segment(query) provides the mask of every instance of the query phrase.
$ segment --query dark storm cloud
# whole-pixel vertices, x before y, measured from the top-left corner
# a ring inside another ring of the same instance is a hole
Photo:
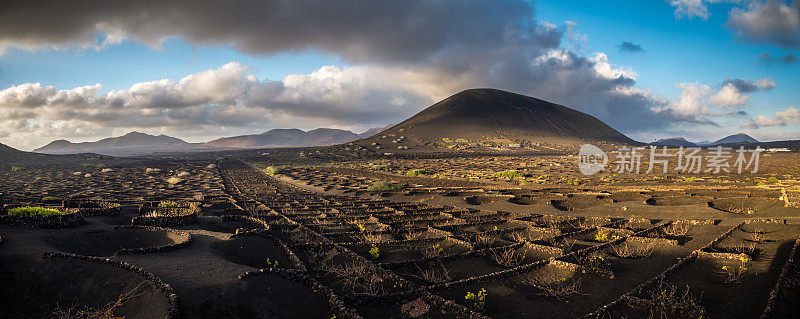
[[[643,49],[640,44],[635,44],[631,42],[629,42],[625,41],[618,45],[618,49],[623,52],[638,52],[643,51]]]
[[[759,90],[768,91],[772,89],[776,86],[775,82],[770,79],[755,80],[741,79],[726,79],[720,84],[723,86],[731,85],[736,88],[737,91],[741,93],[751,93]]]
[[[770,52],[764,52],[755,57],[756,59],[768,65],[772,63],[784,64],[785,65],[796,63],[799,61],[797,55],[791,54],[786,54],[784,57],[776,56],[774,58]]]
[[[800,48],[800,0],[796,0],[789,4],[774,0],[766,1],[751,1],[746,9],[736,8],[731,10],[727,27],[734,31],[737,37],[743,40],[758,43],[771,44],[789,48]]]
[[[287,51],[320,50],[340,55],[348,61],[421,61],[441,51],[499,46],[508,41],[524,41],[552,47],[558,44],[559,38],[530,32],[534,8],[529,1],[451,0],[441,1],[347,0],[337,1],[321,0],[299,1],[266,0],[262,1],[240,0],[113,1],[9,0],[0,3],[0,44],[33,48],[52,46],[96,45],[97,33],[108,34],[104,41],[113,42],[128,38],[154,45],[170,37],[178,37],[200,45],[229,46],[251,54],[272,54]]]

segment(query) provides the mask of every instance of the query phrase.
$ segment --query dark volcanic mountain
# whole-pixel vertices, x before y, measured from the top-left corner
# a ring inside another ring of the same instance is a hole
[[[180,139],[163,135],[156,136],[137,132],[131,132],[123,136],[107,138],[94,142],[72,143],[65,140],[60,140],[54,141],[45,146],[34,150],[34,152],[50,154],[64,154],[93,153],[113,155],[128,154],[142,154],[160,152],[185,151],[202,149],[202,146],[186,142]]]
[[[683,138],[680,138],[677,137],[673,138],[661,139],[655,142],[651,143],[651,145],[660,146],[676,146],[693,147],[697,146],[697,144],[690,142]]]
[[[238,136],[234,137],[222,138],[205,143],[206,146],[234,148],[265,147],[289,147],[318,146],[351,142],[359,138],[357,134],[346,130],[323,128],[318,128],[307,132],[299,129],[274,129],[261,134]]]
[[[469,89],[456,94],[431,106],[403,122],[368,140],[379,139],[385,136],[402,136],[424,144],[446,140],[459,139],[473,141],[497,139],[505,139],[513,141],[528,141],[538,143],[573,144],[589,141],[601,141],[631,144],[639,144],[592,116],[567,107],[531,97],[494,89]]]
[[[737,134],[731,135],[723,138],[710,144],[712,145],[725,144],[738,143],[759,143],[759,141],[755,139],[744,133],[739,133]]]

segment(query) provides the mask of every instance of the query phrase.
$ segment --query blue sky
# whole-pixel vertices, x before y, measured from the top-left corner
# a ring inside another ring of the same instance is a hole
[[[199,141],[227,135],[257,133],[280,127],[338,127],[356,131],[398,122],[442,98],[473,86],[490,86],[539,97],[593,114],[634,138],[644,141],[682,135],[691,140],[712,139],[743,131],[763,140],[800,138],[797,115],[800,98],[800,63],[796,63],[800,32],[790,19],[772,18],[778,26],[765,31],[748,23],[747,17],[769,18],[774,8],[800,11],[800,4],[789,1],[759,0],[723,3],[684,0],[656,1],[455,1],[433,2],[422,0],[407,3],[414,11],[390,1],[376,1],[370,9],[376,17],[364,17],[358,4],[329,9],[331,17],[350,16],[329,20],[317,7],[289,3],[294,16],[252,9],[237,12],[236,1],[211,13],[221,17],[210,22],[203,12],[177,0],[164,5],[185,9],[176,15],[135,26],[125,12],[140,10],[158,15],[177,11],[144,5],[122,8],[111,5],[98,9],[96,17],[78,9],[64,11],[75,20],[64,25],[45,26],[29,31],[20,21],[0,22],[0,27],[11,31],[0,37],[0,142],[28,151],[58,137],[81,142],[135,130]],[[639,45],[643,50],[633,53],[619,48],[622,41]],[[765,52],[787,63],[756,59]],[[729,83],[726,79],[752,84],[749,91]],[[527,28],[526,33],[507,35],[510,27]],[[303,9],[317,20],[304,21]],[[221,92],[227,85],[239,96]],[[444,17],[436,11],[451,6]],[[383,26],[384,21],[407,22]],[[152,24],[170,22],[148,30]]]
[[[800,64],[786,66],[766,65],[754,57],[769,50],[777,55],[797,54],[797,50],[789,50],[768,45],[753,44],[737,40],[724,26],[728,19],[728,13],[735,5],[725,3],[710,5],[708,21],[698,18],[676,18],[673,9],[667,1],[596,1],[562,0],[558,1],[539,1],[538,17],[555,22],[571,20],[577,22],[580,30],[588,35],[590,50],[608,53],[609,59],[620,65],[629,66],[639,74],[638,85],[671,96],[680,94],[675,84],[685,82],[720,83],[726,78],[774,78],[779,85],[768,94],[756,95],[750,100],[755,107],[766,110],[797,105],[800,88]],[[640,53],[620,52],[616,47],[623,41],[629,41],[641,45],[645,51]]]

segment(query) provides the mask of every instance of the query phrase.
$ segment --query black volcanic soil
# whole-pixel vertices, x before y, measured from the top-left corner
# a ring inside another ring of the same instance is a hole
[[[795,157],[774,154],[762,163],[776,174],[737,176],[697,176],[692,181],[671,176],[621,176],[605,173],[593,178],[574,175],[574,157],[563,156],[416,158],[406,159],[387,157],[354,162],[315,163],[285,169],[286,175],[269,176],[244,162],[223,159],[210,167],[208,162],[171,160],[133,160],[129,167],[121,164],[108,174],[74,175],[73,170],[33,168],[25,172],[0,173],[8,183],[0,184],[3,205],[41,204],[43,197],[76,195],[118,201],[127,207],[121,217],[86,216],[86,225],[65,229],[42,229],[0,225],[0,281],[13,287],[2,292],[1,318],[47,317],[58,306],[101,307],[142,278],[118,268],[93,263],[41,258],[44,252],[63,251],[106,257],[145,269],[171,286],[178,297],[178,311],[181,318],[332,318],[327,296],[278,274],[262,274],[240,280],[238,275],[267,266],[267,258],[283,267],[293,267],[290,256],[274,241],[254,234],[265,233],[281,239],[301,260],[308,272],[291,270],[328,286],[345,304],[367,318],[405,317],[403,307],[420,295],[394,299],[394,294],[421,288],[470,309],[465,293],[488,290],[486,309],[473,309],[492,317],[581,317],[635,289],[747,219],[778,219],[772,223],[749,223],[706,251],[723,253],[749,245],[756,230],[763,229],[767,240],[759,242],[742,283],[720,284],[718,273],[725,261],[693,262],[671,274],[666,281],[690,288],[712,317],[749,318],[759,316],[800,231],[800,208],[790,205],[800,200]],[[159,200],[198,201],[202,210],[196,223],[173,228],[192,235],[191,244],[169,251],[119,255],[114,253],[122,248],[151,247],[177,242],[167,232],[117,229],[113,226],[129,223],[141,204]],[[118,315],[129,317],[163,317],[164,295],[154,289],[152,298],[127,304]],[[545,296],[529,279],[534,278],[552,284],[564,279],[580,281],[578,293],[559,300]],[[644,243],[655,242],[648,256],[625,258],[598,238],[603,231],[626,241],[612,247],[648,247]],[[407,188],[393,192],[368,192],[365,188],[376,181],[396,179]],[[270,223],[270,229],[233,236],[238,230],[254,230],[262,224],[234,221],[218,216],[239,214]],[[798,299],[789,285],[780,298],[780,314],[787,314]],[[577,252],[592,250],[605,261],[596,270]],[[186,171],[184,183],[170,185],[162,180]],[[422,301],[431,311],[422,317],[442,317],[437,304]],[[506,170],[518,170],[522,176],[510,179],[494,176]],[[637,235],[633,233],[672,223],[674,227]],[[501,253],[523,254],[520,259],[504,262]],[[430,172],[417,178],[405,174],[414,168]],[[787,283],[793,284],[798,277],[792,269]],[[446,278],[431,276],[431,271],[446,272]],[[157,167],[162,171],[146,173],[148,167]],[[516,265],[535,266],[516,270]],[[470,280],[464,285],[452,281]]]
[[[134,273],[112,266],[92,262],[61,258],[51,259],[21,255],[1,255],[0,260],[0,280],[3,284],[0,290],[0,318],[43,318],[54,317],[54,312],[71,310],[75,312],[93,309],[102,309],[117,300],[119,296],[135,289],[134,297],[115,310],[113,315],[128,318],[164,318],[169,310],[167,297],[152,284]]]
[[[277,261],[279,265],[287,266],[291,265],[285,255],[273,241],[261,237],[253,236],[241,236],[213,244],[212,248],[215,253],[226,260],[238,264],[245,265],[257,268],[268,268],[267,259],[273,262]]]
[[[176,243],[182,241],[182,238],[169,232],[143,229],[112,229],[95,228],[91,229],[86,229],[80,232],[62,233],[56,233],[48,236],[48,241],[56,248],[60,251],[82,255],[97,256],[110,256],[123,249],[156,247]]]

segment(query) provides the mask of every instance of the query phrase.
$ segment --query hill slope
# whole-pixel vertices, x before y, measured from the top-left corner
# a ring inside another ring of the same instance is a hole
[[[358,139],[358,135],[350,131],[337,129],[323,128],[319,128],[309,131],[305,131],[298,129],[273,129],[261,134],[247,135],[224,138],[222,138],[205,143],[205,146],[233,148],[264,147],[289,147],[318,146],[351,142],[352,141]]]
[[[710,144],[712,145],[722,144],[739,143],[759,143],[759,141],[744,133],[740,133],[732,135],[723,138]]]
[[[41,154],[23,151],[18,150],[3,144],[0,144],[0,170],[9,168],[13,166],[20,166],[25,167],[30,165],[49,164],[66,164],[68,165],[83,161],[91,157],[96,157],[96,154],[62,155],[53,155]]]
[[[221,138],[204,143],[205,145],[219,147],[254,147],[268,145],[285,145],[305,132],[298,129],[273,129],[261,134],[256,134]]]
[[[675,137],[677,138],[673,138],[661,139],[655,142],[651,143],[651,145],[660,146],[676,146],[693,147],[697,146],[697,144],[690,142],[683,138],[681,138]]]
[[[535,98],[495,89],[471,89],[460,92],[431,106],[399,124],[395,125],[377,136],[364,140],[359,144],[372,143],[389,148],[396,148],[382,140],[392,137],[402,139],[398,143],[441,146],[442,141],[459,140],[474,144],[492,145],[497,143],[515,146],[519,143],[547,143],[563,145],[574,145],[579,143],[604,141],[613,143],[640,144],[624,135],[592,116],[573,109]]]
[[[358,135],[359,138],[368,138],[380,133],[394,126],[394,124],[390,124],[383,127],[377,127],[371,128],[359,134]]]
[[[21,151],[0,143],[0,163],[10,163],[24,160],[31,155],[29,153]]]

